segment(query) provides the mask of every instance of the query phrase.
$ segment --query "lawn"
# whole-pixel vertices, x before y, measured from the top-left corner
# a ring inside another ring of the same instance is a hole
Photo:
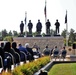
[[[64,64],[56,64],[49,70],[48,75],[76,75],[76,63],[64,63],[66,64],[62,63]]]

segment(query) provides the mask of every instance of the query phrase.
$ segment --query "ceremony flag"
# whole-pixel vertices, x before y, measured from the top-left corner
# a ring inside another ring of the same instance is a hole
[[[46,16],[46,2],[45,5],[44,12],[45,18]]]
[[[25,12],[25,17],[24,22],[25,20],[25,26],[26,24],[27,16],[27,12]]]
[[[46,24],[47,20],[47,4],[46,0],[45,1],[45,5],[44,9],[45,21],[45,28],[47,34]]]
[[[47,20],[47,9],[46,0],[45,1],[45,5],[44,10],[45,20],[45,24]]]
[[[66,9],[65,21],[66,24],[67,22],[67,11]]]
[[[25,12],[25,20],[24,18],[25,24],[25,38],[27,35],[27,12]]]

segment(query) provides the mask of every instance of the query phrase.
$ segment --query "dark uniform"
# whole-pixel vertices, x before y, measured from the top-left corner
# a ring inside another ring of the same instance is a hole
[[[56,28],[56,34],[60,33],[59,32],[59,28],[60,24],[57,19],[55,24]]]
[[[38,34],[41,34],[42,26],[42,24],[39,19],[38,22],[36,26],[36,30]]]
[[[23,34],[24,25],[23,21],[21,21],[20,28],[21,34]]]
[[[32,34],[33,23],[32,25],[31,20],[29,20],[28,27],[29,30],[29,34]]]
[[[49,18],[46,23],[46,34],[50,34],[50,29],[51,23],[49,22]]]

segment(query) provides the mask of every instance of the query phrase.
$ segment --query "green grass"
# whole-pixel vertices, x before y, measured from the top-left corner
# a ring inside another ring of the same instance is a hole
[[[76,75],[76,63],[67,63],[63,64],[56,64],[49,70],[48,75]]]

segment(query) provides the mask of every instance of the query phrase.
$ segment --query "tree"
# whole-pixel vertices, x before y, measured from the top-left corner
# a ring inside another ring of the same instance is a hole
[[[75,32],[75,30],[71,29],[70,30],[69,41],[71,41],[72,45],[75,40],[75,35],[76,37]]]
[[[66,29],[64,29],[61,34],[65,39],[66,37]]]
[[[18,35],[17,31],[13,31],[13,36],[18,36]]]
[[[8,34],[8,36],[12,36],[12,34],[11,29]]]
[[[6,38],[5,36],[3,40],[6,41],[13,42],[13,37],[11,36],[6,36]]]
[[[6,37],[8,35],[6,29],[2,30],[2,37]]]
[[[45,36],[45,33],[42,33],[42,36]]]
[[[76,42],[76,31],[74,34],[74,39]]]
[[[32,32],[32,35],[35,36],[37,35],[37,32]]]

